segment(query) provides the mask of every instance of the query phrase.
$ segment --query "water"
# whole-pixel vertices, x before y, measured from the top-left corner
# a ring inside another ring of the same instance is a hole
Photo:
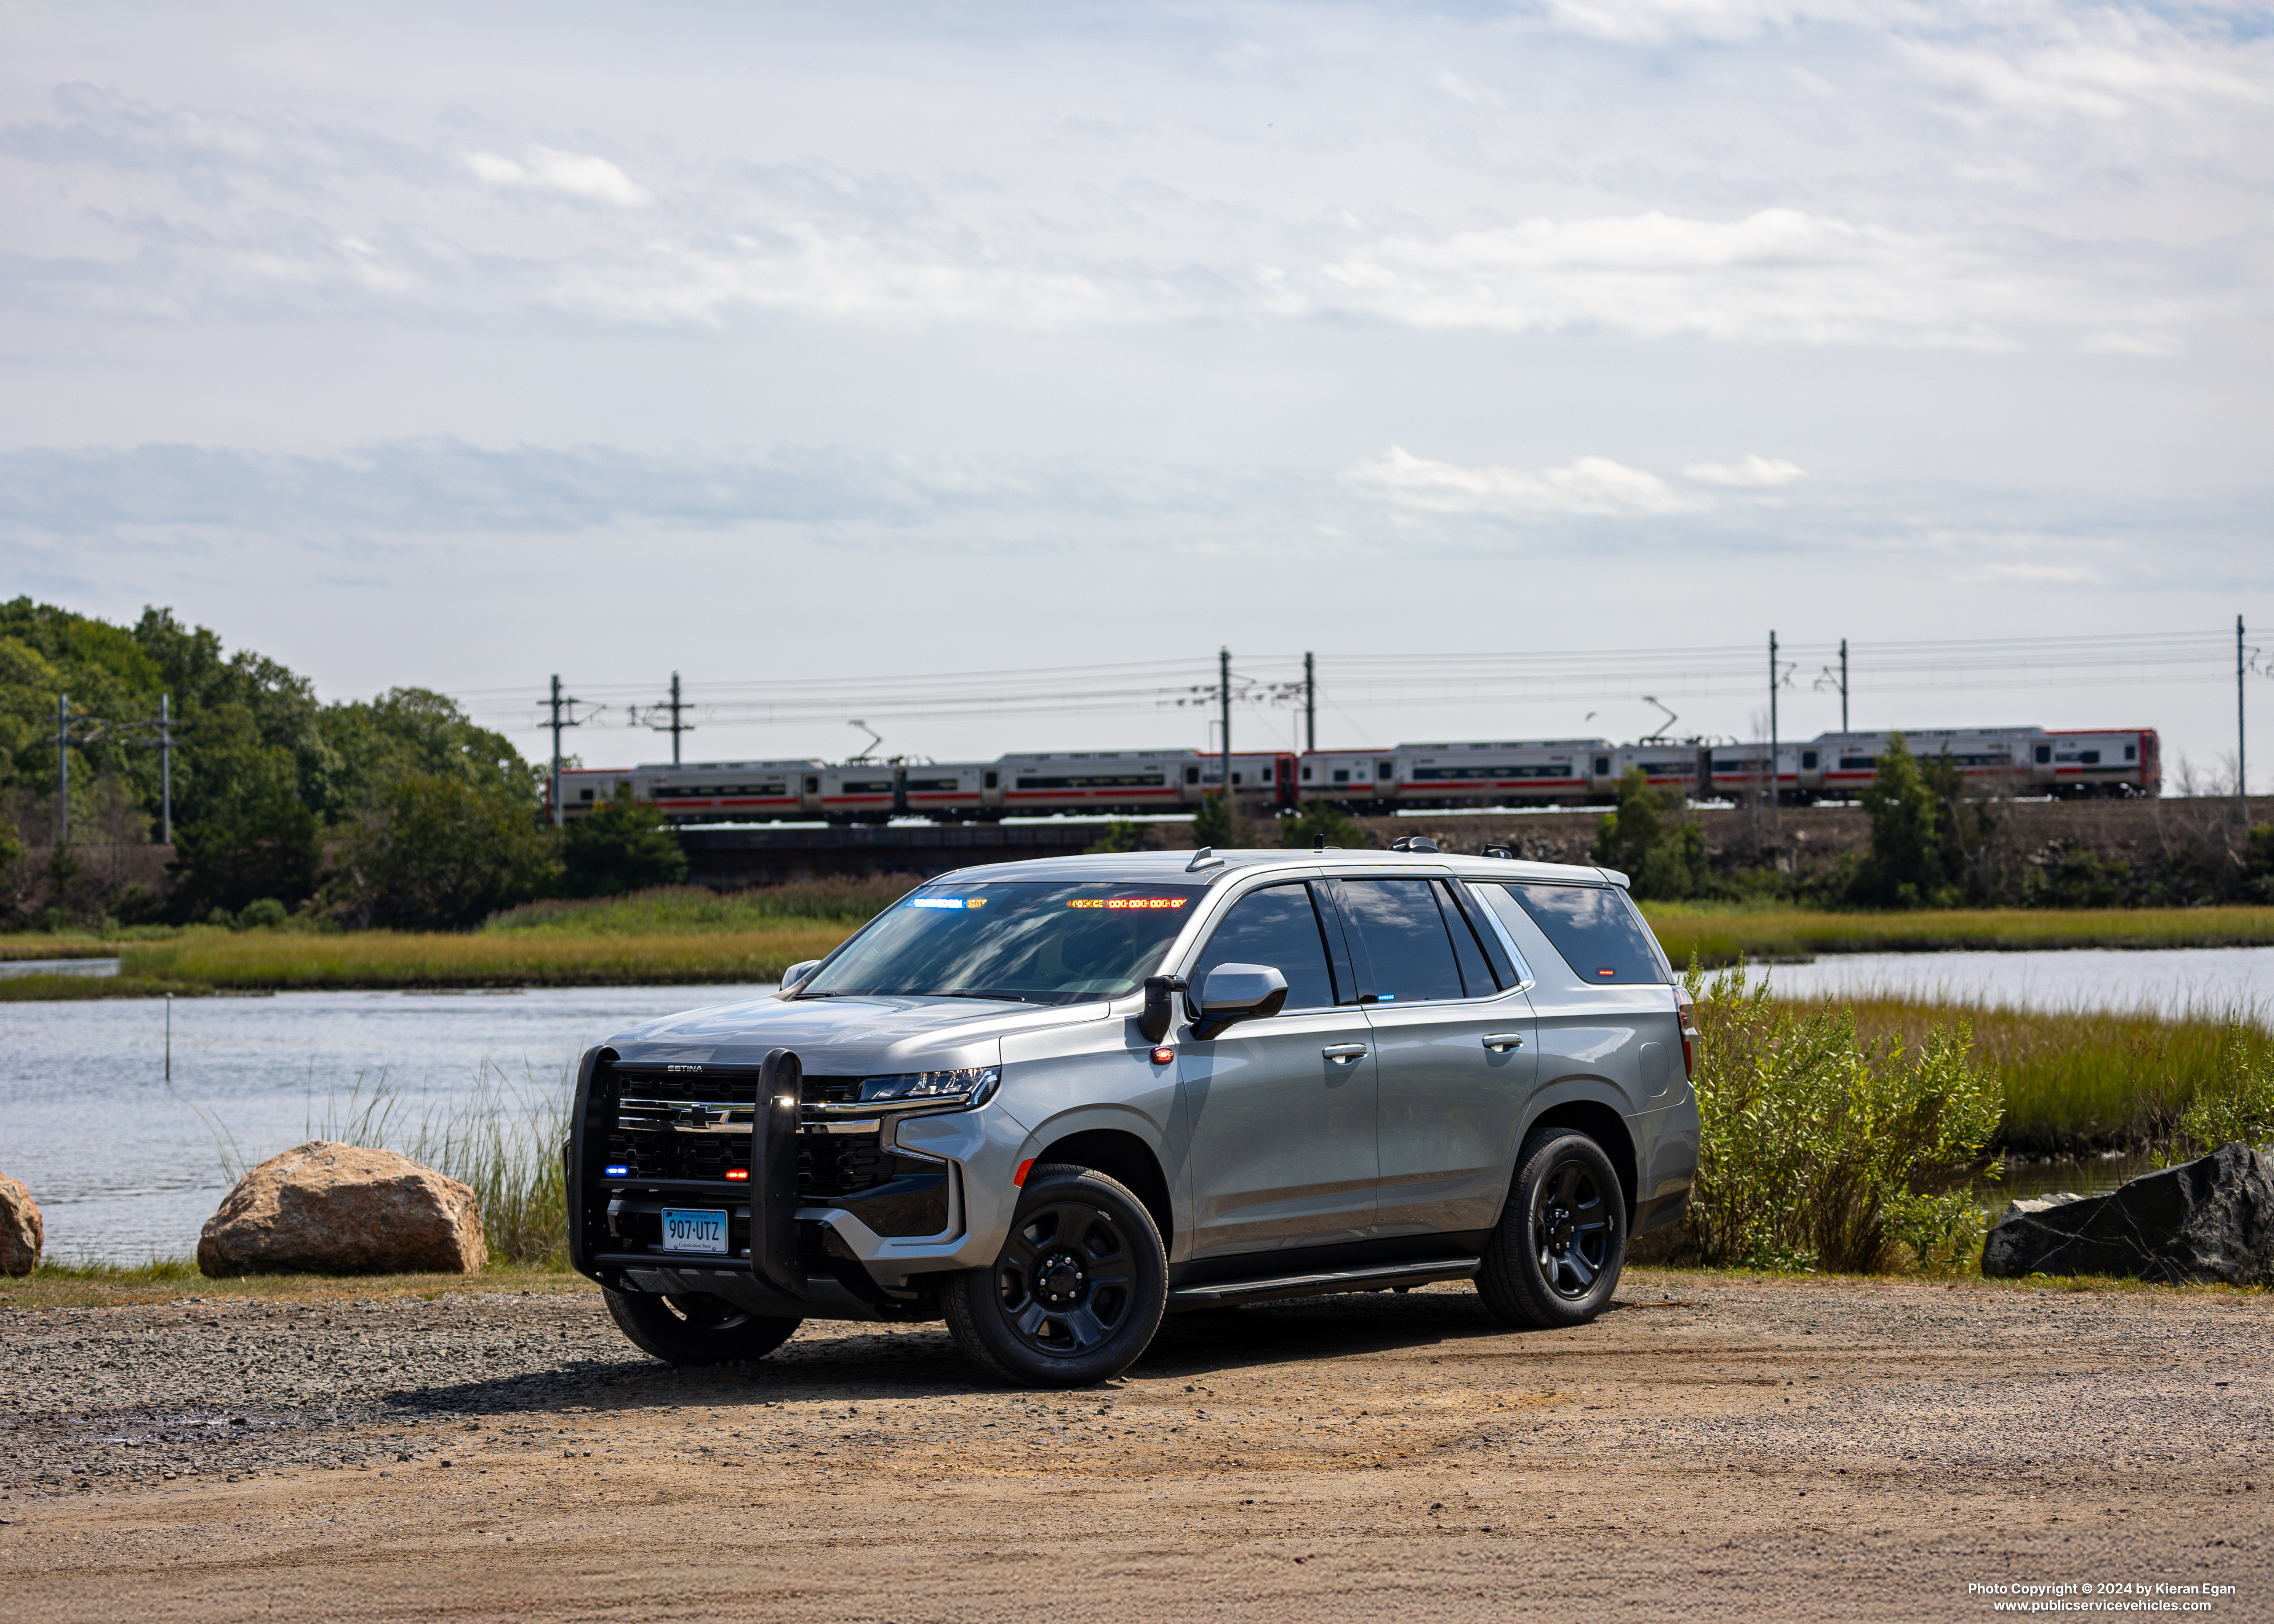
[[[1791,998],[1906,996],[2056,1012],[2078,1008],[2141,1011],[2170,1016],[2238,1009],[2263,1019],[2274,1015],[2274,947],[2240,948],[1828,954],[1807,964],[1763,966],[1774,992]]]
[[[528,989],[511,993],[323,992],[175,1000],[173,1010],[173,1083],[164,1081],[165,1007],[162,1000],[0,1004],[0,1170],[25,1182],[43,1210],[49,1253],[61,1260],[140,1261],[154,1256],[187,1255],[230,1185],[210,1122],[228,1133],[245,1164],[301,1142],[334,1111],[344,1116],[353,1091],[381,1083],[398,1102],[393,1120],[407,1133],[470,1092],[485,1064],[549,1089],[589,1045],[636,1021],[696,1006],[736,1001],[774,990],[772,986]]]
[[[117,958],[102,959],[22,959],[0,961],[0,979],[34,975],[73,975],[115,979],[119,974],[121,961]]]

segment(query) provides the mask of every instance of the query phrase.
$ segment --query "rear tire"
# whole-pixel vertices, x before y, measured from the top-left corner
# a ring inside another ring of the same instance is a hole
[[[1609,1303],[1621,1274],[1627,1237],[1624,1194],[1610,1159],[1595,1140],[1576,1131],[1547,1129],[1534,1136],[1525,1147],[1502,1219],[1487,1244],[1475,1285],[1489,1312],[1505,1324],[1536,1328],[1570,1327],[1591,1320]]]
[[[628,1339],[645,1352],[678,1366],[704,1366],[763,1358],[788,1340],[802,1322],[799,1320],[753,1314],[718,1297],[706,1295],[665,1296],[603,1290],[607,1311]]]
[[[1097,1171],[1063,1163],[1034,1167],[1022,1191],[1010,1232],[993,1265],[950,1276],[943,1291],[943,1309],[952,1337],[966,1357],[995,1379],[1017,1386],[1075,1387],[1110,1380],[1140,1357],[1158,1329],[1167,1302],[1167,1267],[1163,1240],[1143,1203],[1120,1183]]]

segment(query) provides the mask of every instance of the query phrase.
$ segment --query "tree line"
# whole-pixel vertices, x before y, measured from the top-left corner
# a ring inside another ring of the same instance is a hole
[[[294,918],[356,928],[464,929],[499,909],[542,897],[606,895],[683,880],[687,862],[670,828],[625,793],[563,831],[543,818],[543,773],[500,733],[479,726],[447,695],[408,686],[365,700],[322,702],[309,680],[252,650],[227,650],[219,635],[154,606],[124,627],[21,597],[0,607],[0,859],[10,876],[5,922],[17,928],[160,922],[275,922]],[[89,870],[82,849],[142,846],[154,838],[161,808],[161,760],[151,726],[163,695],[174,718],[172,861],[152,881],[107,884]],[[56,708],[61,695],[70,697],[69,842],[56,839],[64,824]]]

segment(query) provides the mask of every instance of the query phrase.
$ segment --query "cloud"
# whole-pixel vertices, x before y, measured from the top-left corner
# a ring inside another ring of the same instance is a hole
[[[1785,461],[1763,458],[1750,453],[1736,463],[1700,462],[1686,465],[1682,471],[1685,477],[1702,483],[1737,488],[1773,488],[1788,485],[1803,477],[1803,471],[1796,464]]]
[[[649,193],[611,162],[597,156],[570,153],[538,146],[530,147],[520,162],[494,153],[477,151],[466,154],[466,166],[477,177],[490,185],[545,191],[625,207],[640,207],[651,200]]]
[[[1985,564],[1976,569],[1951,576],[1953,583],[1972,584],[2026,583],[2050,584],[2105,584],[2108,578],[2101,571],[2088,566],[2014,563]]]
[[[1404,508],[1443,514],[1561,514],[1597,516],[1662,515],[1697,510],[1711,505],[1703,499],[1678,494],[1654,475],[1600,456],[1582,456],[1564,467],[1532,471],[1500,467],[1474,468],[1418,458],[1395,445],[1382,455],[1344,471],[1345,484]]]

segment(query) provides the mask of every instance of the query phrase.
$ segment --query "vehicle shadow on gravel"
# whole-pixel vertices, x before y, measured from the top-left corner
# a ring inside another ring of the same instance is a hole
[[[867,1398],[953,1395],[1010,1390],[976,1372],[936,1323],[889,1327],[840,1322],[812,1327],[764,1361],[683,1370],[638,1357],[478,1380],[400,1388],[389,1397],[391,1406],[468,1417],[575,1407],[614,1410],[710,1404],[829,1402]],[[1407,1297],[1356,1294],[1170,1316],[1129,1374],[1136,1379],[1182,1379],[1253,1368],[1466,1344],[1527,1335],[1501,1325],[1472,1296],[1434,1293]]]

